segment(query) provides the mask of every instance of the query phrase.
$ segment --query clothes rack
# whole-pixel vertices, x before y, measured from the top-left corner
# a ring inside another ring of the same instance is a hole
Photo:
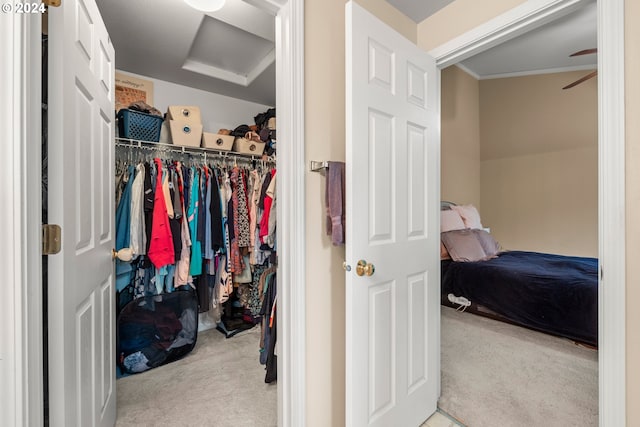
[[[162,143],[122,138],[115,138],[115,145],[118,147],[141,150],[145,150],[154,156],[169,153],[177,154],[191,158],[199,155],[205,164],[208,159],[214,160],[231,161],[235,164],[239,162],[250,163],[261,162],[266,165],[274,166],[276,162],[275,157],[271,156],[267,157],[266,159],[262,156],[249,155],[241,153],[219,150],[197,147],[188,147]]]

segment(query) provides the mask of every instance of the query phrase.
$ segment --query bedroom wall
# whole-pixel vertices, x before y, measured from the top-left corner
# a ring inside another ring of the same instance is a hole
[[[441,199],[454,202],[458,204],[473,204],[482,212],[481,206],[480,173],[480,82],[456,66],[451,66],[441,71]]]
[[[428,51],[496,17],[527,1],[525,0],[487,0],[483,1],[473,0],[456,0],[418,24],[417,32],[418,46]]]
[[[252,102],[242,100],[173,83],[133,73],[123,70],[116,70],[125,74],[152,81],[154,86],[154,107],[165,113],[169,105],[191,105],[200,107],[204,131],[209,132],[216,132],[221,128],[233,129],[240,124],[254,124],[254,116],[272,107]]]
[[[483,225],[490,227],[492,233],[504,248],[596,257],[598,253],[598,210],[597,79],[592,79],[570,90],[560,89],[589,71],[572,72],[487,80],[480,81],[481,196]]]

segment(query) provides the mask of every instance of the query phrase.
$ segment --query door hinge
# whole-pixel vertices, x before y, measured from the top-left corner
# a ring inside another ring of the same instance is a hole
[[[50,7],[57,7],[61,6],[61,0],[42,0],[42,3]]]
[[[53,255],[59,253],[61,249],[61,226],[54,224],[43,224],[42,229],[42,255]]]

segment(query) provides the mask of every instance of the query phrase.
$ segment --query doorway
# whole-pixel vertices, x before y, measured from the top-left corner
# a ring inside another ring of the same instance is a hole
[[[624,187],[625,176],[624,167],[624,89],[623,85],[624,65],[624,1],[604,2],[598,1],[598,50],[599,54],[598,109],[599,228],[599,296],[599,421],[600,425],[624,424],[625,414],[625,378],[624,374],[625,336],[625,313],[614,301],[624,301],[625,285],[625,275],[624,220],[616,220],[624,211],[625,202]],[[468,32],[430,51],[435,58],[440,69],[456,63],[545,23],[554,17],[562,16],[580,7],[582,2],[560,1],[539,5],[523,4],[476,29]]]

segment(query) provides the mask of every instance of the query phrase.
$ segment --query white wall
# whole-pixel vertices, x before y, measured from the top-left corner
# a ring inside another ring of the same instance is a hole
[[[169,105],[191,105],[200,107],[205,132],[217,132],[220,128],[233,129],[241,124],[253,125],[255,121],[252,117],[274,106],[269,106],[242,100],[181,85],[136,74],[123,70],[116,70],[125,74],[152,81],[154,86],[153,95],[154,107],[165,113]]]

